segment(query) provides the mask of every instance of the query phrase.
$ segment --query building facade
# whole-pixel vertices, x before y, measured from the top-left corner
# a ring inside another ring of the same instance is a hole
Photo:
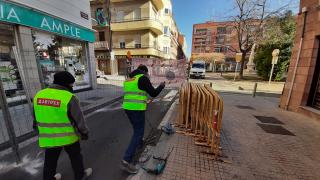
[[[163,35],[163,24],[161,21],[160,12],[164,6],[163,0],[141,0],[137,1],[133,0],[111,0],[111,18],[112,42],[112,47],[118,66],[117,70],[119,75],[123,75],[126,71],[126,67],[127,55],[130,50],[131,57],[154,58],[163,58],[163,52],[162,52],[159,40],[160,40],[159,36]]]
[[[320,25],[319,8],[320,4],[318,0],[301,0],[300,5],[300,12],[297,19],[297,32],[294,46],[289,68],[288,73],[287,81],[281,98],[280,107],[286,109],[307,115],[316,119],[320,119],[320,84],[319,80],[320,74],[320,55],[319,51],[320,37],[320,29],[318,28]],[[305,25],[305,31],[302,30]]]
[[[179,35],[179,31],[175,20],[173,15],[172,4],[171,0],[163,0],[164,2],[164,7],[162,11],[161,9],[161,17],[163,24],[164,27],[163,34],[160,38],[162,43],[161,43],[164,56],[163,58],[166,59],[177,59],[178,57],[178,49],[179,45],[178,41]]]
[[[172,12],[172,4],[171,0],[141,0],[137,1],[133,0],[111,0],[111,19],[112,41],[112,51],[114,52],[117,65],[118,74],[122,75],[125,74],[126,69],[127,57],[128,51],[131,55],[131,57],[146,58],[175,59],[177,59],[179,46],[178,40],[179,34],[178,28],[174,19]]]
[[[117,65],[116,61],[113,60],[115,59],[111,59],[111,53],[112,47],[111,49],[112,40],[110,24],[111,19],[110,4],[110,0],[91,0],[90,2],[92,22],[92,27],[95,31],[95,36],[96,42],[94,43],[95,55],[96,59],[97,67],[100,71],[104,72],[104,74],[108,75],[112,74],[116,74],[118,72],[114,70],[117,69]]]
[[[95,40],[94,33],[91,27],[90,7],[89,1],[81,0],[66,0],[56,1],[18,0],[6,1],[0,0],[0,69],[1,82],[4,87],[5,94],[13,100],[17,96],[22,97],[21,94],[24,94],[24,98],[28,97],[32,98],[38,90],[47,87],[52,83],[54,73],[65,70],[69,72],[75,77],[76,81],[74,88],[76,90],[82,90],[96,87],[96,80],[95,61],[93,43]]]
[[[194,25],[193,28],[192,49],[192,53],[223,53],[227,57],[234,58],[236,53],[240,51],[237,38],[237,34],[233,26],[233,22],[214,22],[210,21],[208,22]]]

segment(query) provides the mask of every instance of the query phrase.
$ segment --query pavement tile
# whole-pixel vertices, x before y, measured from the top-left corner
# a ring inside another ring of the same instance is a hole
[[[208,159],[208,155],[201,153],[205,148],[195,145],[193,137],[180,134],[175,134],[166,142],[168,147],[175,147],[174,151],[169,159],[167,167],[163,173],[162,177],[167,177],[179,179],[245,179],[267,179],[318,179],[320,176],[320,163],[320,155],[318,151],[320,148],[319,140],[320,122],[305,117],[295,113],[283,111],[277,108],[280,99],[269,97],[259,97],[253,98],[247,95],[221,93],[225,103],[225,108],[223,120],[223,127],[221,137],[221,145],[223,152],[233,164],[228,164],[215,161]],[[257,124],[259,122],[254,116],[271,116],[276,118],[284,123],[283,127],[295,134],[297,136],[291,136],[272,134],[264,132]],[[236,107],[238,105],[255,107],[256,110],[244,109],[240,109]]]

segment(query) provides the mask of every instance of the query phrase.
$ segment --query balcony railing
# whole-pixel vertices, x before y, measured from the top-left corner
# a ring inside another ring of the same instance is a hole
[[[109,49],[109,45],[108,41],[96,41],[98,42],[94,42],[94,48],[97,49]]]
[[[137,44],[132,46],[125,45],[127,46],[122,46],[122,47],[119,45],[113,45],[112,48],[115,49],[143,49],[152,48],[156,50],[160,51],[160,48],[155,46],[149,45],[140,45],[140,43],[137,47]]]
[[[153,17],[141,17],[139,18],[128,18],[117,20],[118,19],[113,19],[112,18],[111,23],[124,23],[128,22],[141,21],[150,20],[155,21],[161,24],[162,26],[162,22],[157,18]]]

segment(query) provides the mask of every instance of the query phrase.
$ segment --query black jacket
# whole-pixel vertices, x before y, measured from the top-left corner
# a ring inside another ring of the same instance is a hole
[[[158,96],[165,86],[164,85],[160,85],[156,88],[153,87],[151,83],[149,78],[143,74],[145,73],[144,72],[137,69],[138,70],[135,70],[129,74],[129,77],[132,78],[137,75],[142,74],[145,76],[143,76],[141,77],[138,82],[138,87],[139,89],[147,92],[151,97],[155,97]]]

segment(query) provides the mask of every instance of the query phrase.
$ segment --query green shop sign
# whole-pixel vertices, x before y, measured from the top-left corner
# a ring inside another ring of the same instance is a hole
[[[59,19],[29,8],[20,6],[1,0],[0,1],[0,21],[2,21],[19,24],[36,28],[69,37],[83,40],[91,42],[95,42],[94,31],[87,29],[66,21]]]

